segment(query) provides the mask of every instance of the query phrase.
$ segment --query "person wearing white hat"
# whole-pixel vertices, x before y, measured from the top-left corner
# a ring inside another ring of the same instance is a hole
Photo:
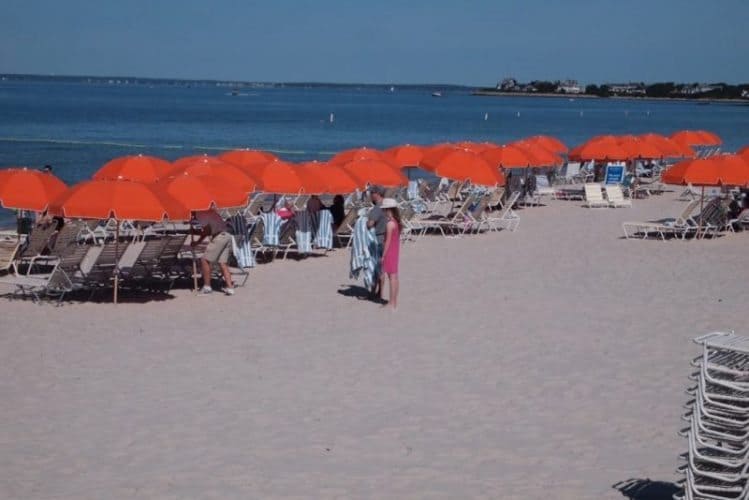
[[[380,292],[382,297],[384,285],[384,276],[387,275],[389,282],[389,299],[386,305],[391,307],[393,310],[397,309],[397,300],[399,288],[398,270],[399,264],[399,256],[401,225],[401,220],[397,201],[392,198],[384,198],[379,206],[384,212],[387,219],[386,230],[381,263],[382,282]]]

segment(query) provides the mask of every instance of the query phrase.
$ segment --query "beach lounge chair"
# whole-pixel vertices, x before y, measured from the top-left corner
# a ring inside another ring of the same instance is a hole
[[[616,184],[610,185],[603,185],[606,192],[606,196],[608,200],[609,206],[614,208],[625,207],[631,207],[632,203],[631,199],[626,199],[624,195],[620,185]]]
[[[684,239],[689,235],[694,235],[697,231],[697,226],[692,219],[691,215],[700,202],[699,200],[694,200],[687,204],[681,214],[674,218],[670,218],[653,221],[646,221],[640,222],[632,221],[622,222],[622,228],[624,233],[625,239],[630,239],[638,237],[641,239],[646,239],[653,235],[664,240],[670,236],[680,237],[680,239]]]
[[[268,245],[272,247],[272,258],[275,259],[279,253],[282,253],[282,259],[285,260],[291,250],[296,246],[296,242],[294,238],[296,234],[297,226],[294,219],[288,219],[281,227],[278,237],[278,241],[276,245]]]
[[[738,229],[746,230],[749,226],[749,210],[745,209],[740,213],[738,217],[732,219],[727,222],[727,227],[730,231],[734,231]]]
[[[477,202],[466,212],[466,219],[463,225],[463,234],[470,233],[478,234],[483,229],[489,229],[489,223],[487,219],[487,212],[490,195],[486,194],[479,198]]]
[[[333,221],[331,212],[328,210],[322,210],[317,213],[317,226],[314,238],[314,243],[315,247],[327,250],[331,250],[333,247],[333,229],[332,225]]]
[[[519,192],[514,192],[507,201],[501,210],[489,213],[486,217],[486,221],[489,229],[492,230],[497,231],[501,229],[507,229],[513,232],[518,228],[520,220],[517,214],[513,211],[512,207],[519,197],[521,193]]]
[[[0,272],[4,272],[9,271],[14,268],[15,260],[17,254],[21,246],[19,238],[15,237],[5,238],[0,239]]]
[[[445,216],[438,215],[429,217],[421,220],[421,224],[427,229],[436,229],[441,233],[443,237],[447,237],[449,232],[453,237],[463,233],[465,229],[465,225],[469,220],[468,213],[473,204],[477,201],[477,196],[472,194],[464,200],[457,210]]]
[[[555,177],[555,182],[559,184],[570,184],[575,182],[579,179],[580,167],[580,162],[567,162],[559,176]]]
[[[298,255],[308,255],[312,250],[312,230],[313,228],[311,214],[306,210],[301,210],[295,213],[294,220],[295,232],[294,241],[296,244]]]
[[[590,208],[609,208],[609,203],[603,196],[600,183],[588,183],[584,185],[585,195],[585,201],[583,206]]]
[[[540,204],[542,198],[547,197],[551,198],[551,199],[555,198],[556,191],[551,185],[547,176],[542,174],[539,174],[535,176],[536,178],[536,189],[533,194],[536,200],[536,204]]]
[[[350,245],[354,230],[354,225],[356,221],[358,209],[354,208],[349,209],[341,223],[335,230],[334,235],[340,247],[347,247]]]
[[[88,254],[93,251],[99,252],[93,245],[75,245],[54,263],[51,271],[44,273],[16,275],[7,275],[0,278],[0,285],[13,286],[12,296],[31,296],[36,303],[45,297],[57,298],[58,306],[62,301],[65,294],[82,286],[82,277],[81,267]]]

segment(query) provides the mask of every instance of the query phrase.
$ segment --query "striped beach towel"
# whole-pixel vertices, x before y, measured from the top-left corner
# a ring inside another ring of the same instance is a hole
[[[311,231],[312,227],[310,214],[307,210],[297,211],[294,217],[296,225],[296,238],[297,250],[299,254],[306,254],[311,252],[312,248],[312,235]]]
[[[360,216],[355,223],[352,240],[350,270],[350,277],[357,280],[361,274],[366,288],[371,288],[375,280],[377,263],[377,240],[373,229],[367,229],[367,216]]]
[[[417,180],[411,180],[408,182],[407,195],[408,200],[415,200],[420,197],[419,192],[419,186]]]
[[[236,214],[229,219],[229,224],[233,235],[232,240],[233,254],[240,268],[246,268],[255,267],[255,260],[251,248],[249,236],[252,226],[256,222],[252,222],[250,228],[248,228],[246,218],[241,214]]]
[[[279,236],[282,220],[275,212],[262,213],[262,218],[264,225],[263,244],[269,246],[278,246],[279,242]]]
[[[332,213],[328,210],[322,210],[317,213],[317,229],[314,240],[316,247],[329,250],[333,248]]]

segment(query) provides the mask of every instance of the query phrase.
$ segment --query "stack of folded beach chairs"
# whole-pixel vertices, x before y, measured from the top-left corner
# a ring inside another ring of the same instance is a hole
[[[687,392],[693,398],[687,405],[689,410],[684,417],[691,425],[681,433],[688,438],[688,452],[680,457],[685,461],[678,471],[685,475],[683,480],[684,490],[674,498],[695,499],[749,499],[749,338],[729,333],[710,333],[694,340],[703,346],[703,353],[692,362],[698,370],[691,377],[697,384]]]

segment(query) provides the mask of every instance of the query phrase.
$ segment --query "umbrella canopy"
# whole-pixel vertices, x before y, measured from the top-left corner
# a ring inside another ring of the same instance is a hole
[[[528,148],[516,145],[504,145],[483,151],[480,156],[494,167],[513,168],[525,168],[537,166],[542,166],[543,162],[531,152]]]
[[[240,207],[246,205],[248,200],[248,193],[223,178],[210,176],[195,176],[183,174],[156,183],[154,187],[165,192],[181,204],[190,210],[207,210],[213,207],[218,208]]]
[[[108,162],[93,174],[92,178],[96,180],[125,180],[148,183],[156,181],[166,175],[172,168],[170,162],[153,156],[136,155],[134,156],[125,156],[116,158]]]
[[[401,186],[406,185],[408,180],[397,167],[388,162],[374,159],[366,159],[352,161],[343,165],[342,168],[361,184],[377,184],[388,187]]]
[[[689,184],[705,186],[731,185],[740,186],[749,184],[749,162],[737,155],[721,155],[702,159],[688,160],[678,163],[662,173],[662,181],[669,184]]]
[[[647,142],[653,145],[663,153],[663,158],[692,158],[697,154],[687,145],[676,141],[660,134],[652,133],[637,136],[642,140]]]
[[[563,154],[568,152],[569,148],[560,140],[552,136],[544,135],[536,135],[525,139],[521,142],[527,142],[536,144],[555,154]]]
[[[332,165],[313,161],[302,163],[296,166],[298,169],[307,170],[322,181],[325,186],[325,191],[330,194],[349,193],[359,189],[364,188],[365,184],[357,180],[339,165]]]
[[[67,190],[67,186],[53,174],[25,168],[9,168],[0,170],[0,206],[11,209],[42,211],[48,207],[49,203]]]
[[[309,168],[300,168],[296,165],[279,160],[265,164],[258,178],[258,182],[262,190],[267,193],[286,194],[297,194],[301,193],[312,194],[320,194],[326,192],[326,186],[322,179]]]
[[[393,164],[401,168],[412,167],[417,167],[421,165],[421,162],[425,154],[425,148],[415,145],[405,144],[384,150],[384,154],[388,156]]]
[[[719,146],[723,141],[714,133],[702,130],[682,130],[671,135],[671,138],[689,146]]]
[[[539,143],[524,141],[518,141],[508,144],[529,151],[537,160],[540,165],[544,167],[562,165],[564,162],[563,158],[557,154],[547,149]]]
[[[257,165],[263,165],[279,159],[275,155],[261,150],[243,149],[238,150],[232,150],[218,155],[218,159],[228,163],[231,163],[240,167],[245,167]]]
[[[591,139],[585,143],[572,149],[569,153],[569,158],[573,160],[579,160],[586,161],[590,160],[601,161],[624,161],[630,159],[630,154],[620,146],[615,136],[598,136]]]
[[[350,149],[339,152],[327,162],[333,165],[343,165],[352,161],[369,159],[389,162],[393,160],[390,157],[379,150],[365,147]]]
[[[470,141],[462,141],[450,144],[454,147],[467,150],[476,153],[480,153],[487,150],[493,148],[495,148],[499,145],[488,142],[481,142],[481,143]]]
[[[628,159],[662,159],[666,153],[650,141],[646,141],[636,136],[630,135],[618,137],[618,144],[629,154]]]
[[[487,186],[504,185],[505,181],[504,177],[497,166],[489,162],[481,155],[469,151],[457,149],[451,152],[443,157],[435,166],[434,173],[439,176],[455,180],[465,181],[469,181],[474,184]]]
[[[749,160],[749,145],[747,145],[739,150],[737,154]]]
[[[173,220],[189,220],[191,211],[167,194],[151,185],[129,181],[89,180],[75,185],[51,202],[49,208],[49,214],[72,218],[95,219],[106,219],[111,218],[122,220],[160,221],[166,218]]]
[[[176,176],[181,174],[185,174],[193,176],[209,176],[221,178],[233,184],[248,193],[254,191],[258,183],[256,178],[241,168],[237,166],[206,155],[181,158],[174,162],[172,168],[169,172],[168,176]]]

